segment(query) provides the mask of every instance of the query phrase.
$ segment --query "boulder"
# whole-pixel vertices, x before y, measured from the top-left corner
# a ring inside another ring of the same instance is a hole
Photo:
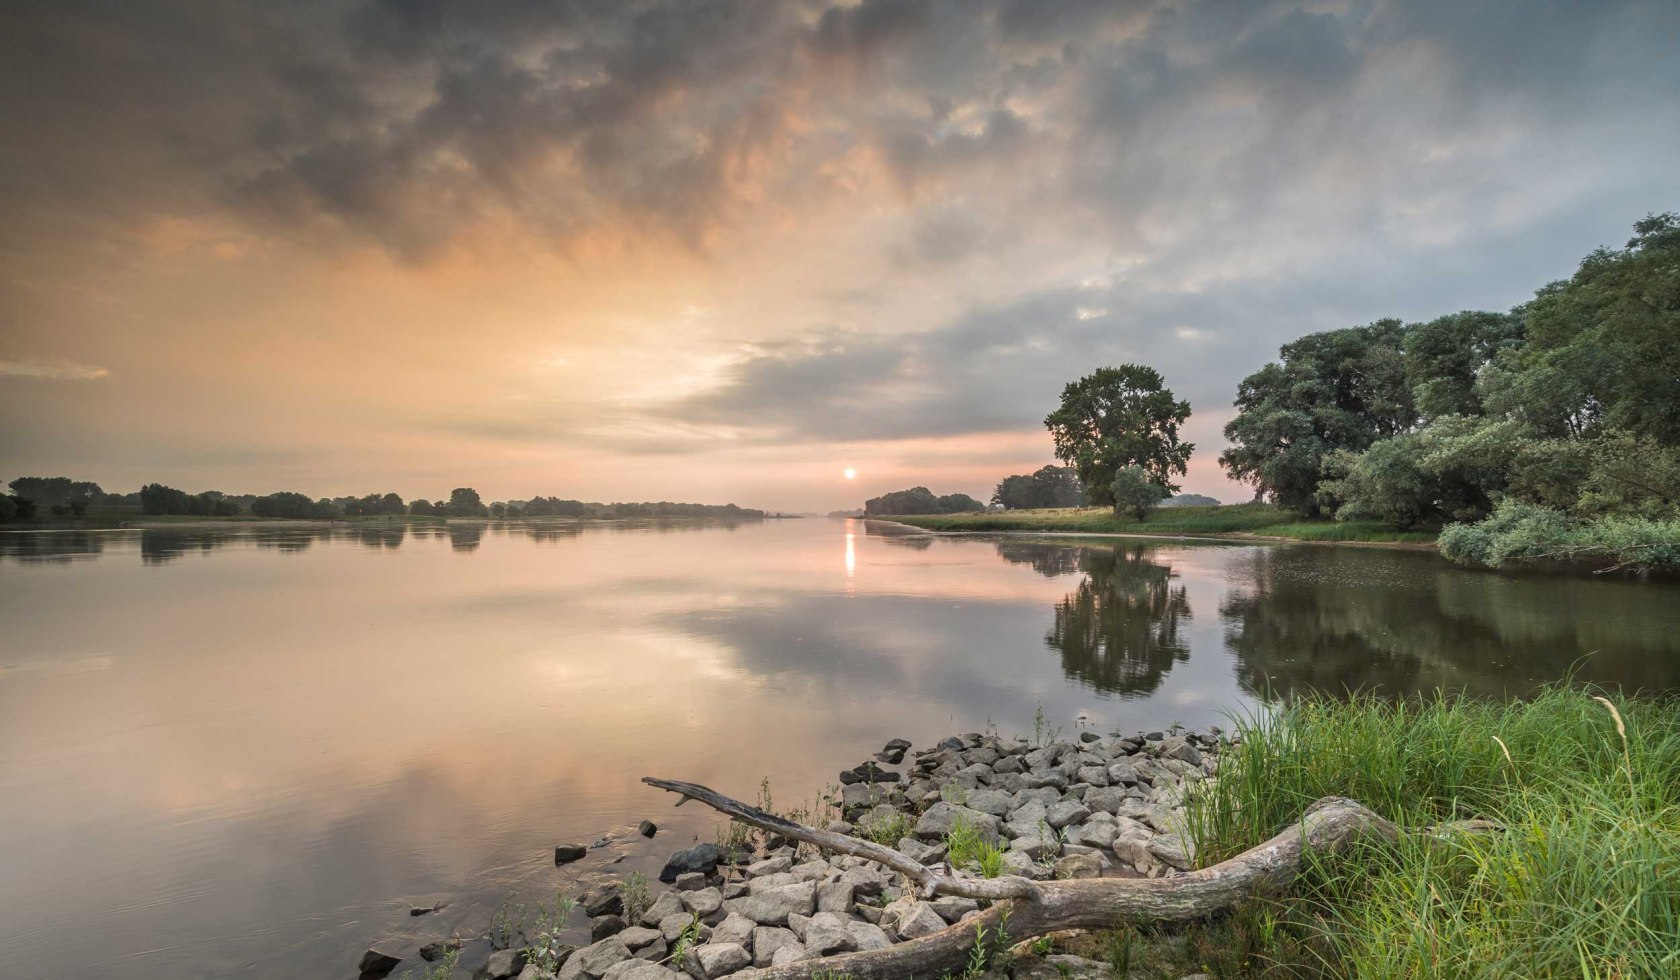
[[[788,871],[792,866],[792,861],[791,857],[783,855],[768,858],[755,862],[747,866],[746,873],[749,877],[760,877]]]
[[[904,939],[920,938],[946,928],[947,923],[930,905],[910,898],[902,898],[890,904],[884,909],[882,926],[891,929]]]
[[[656,927],[667,917],[682,914],[684,910],[684,906],[677,894],[673,892],[664,892],[656,899],[641,917],[640,923],[645,926]]]
[[[808,915],[815,911],[815,882],[805,882],[780,887],[757,890],[747,896],[729,901],[724,905],[729,911],[740,914],[762,925],[784,925],[790,913]]]
[[[592,918],[605,915],[620,915],[624,910],[621,883],[614,881],[597,885],[587,890],[580,896],[579,903],[586,915]]]
[[[701,843],[671,855],[659,876],[660,880],[667,883],[673,883],[679,874],[690,872],[699,872],[709,874],[714,871],[722,856],[717,846],[711,843]]]
[[[590,936],[592,941],[598,941],[617,934],[625,930],[627,924],[624,919],[617,915],[610,914],[592,918],[590,924]]]
[[[363,980],[377,980],[386,976],[401,962],[401,957],[376,944],[365,952],[358,963],[358,969]]]
[[[1065,800],[1051,805],[1047,808],[1045,820],[1051,828],[1059,830],[1071,824],[1082,821],[1090,816],[1090,811],[1083,803]]]
[[[695,921],[694,917],[687,913],[677,913],[666,917],[660,921],[658,927],[665,942],[676,943]],[[711,928],[702,924],[698,928],[697,941],[703,941],[711,935]]]
[[[709,980],[735,972],[752,964],[752,958],[739,943],[717,943],[709,942],[696,948],[694,952],[703,974]]]
[[[1159,754],[1164,758],[1177,760],[1193,766],[1200,766],[1202,762],[1202,754],[1189,740],[1181,736],[1175,736],[1164,741],[1160,747]]]
[[[1082,799],[1082,803],[1093,813],[1115,814],[1126,797],[1124,788],[1112,786],[1092,787]]]
[[[852,947],[851,933],[848,927],[848,920],[835,912],[817,912],[807,924],[802,940],[807,949],[814,950],[824,956],[847,950]]]
[[[754,966],[761,968],[770,966],[777,950],[788,944],[797,944],[797,938],[790,930],[783,928],[761,926],[753,930],[752,946]]]
[[[1011,795],[996,789],[981,789],[970,794],[965,805],[972,809],[985,813],[1001,817],[1009,811],[1012,801]]]
[[[1102,861],[1096,854],[1070,854],[1061,858],[1055,863],[1053,874],[1058,879],[1089,878],[1100,877],[1102,872]]]
[[[969,913],[978,910],[979,906],[977,901],[971,898],[956,896],[943,896],[928,904],[948,923],[955,923]]]
[[[891,943],[885,932],[877,925],[864,921],[844,920],[850,937],[852,950],[861,951],[887,948]]]
[[[435,962],[441,959],[451,950],[460,950],[463,944],[461,939],[456,938],[447,940],[435,941],[422,945],[419,949],[419,954],[424,961]]]
[[[713,931],[711,942],[740,944],[751,952],[753,932],[760,927],[753,921],[738,914],[730,913]]]
[[[491,980],[505,980],[505,978],[515,977],[524,969],[527,958],[526,949],[504,949],[492,953],[481,975]]]
[[[685,980],[684,976],[658,964],[632,959],[613,965],[601,980]]]
[[[1106,787],[1109,781],[1106,767],[1099,765],[1087,765],[1079,768],[1076,772],[1074,777],[1077,782],[1096,787]]]
[[[997,840],[1000,822],[997,816],[943,801],[929,808],[917,821],[913,832],[920,838],[943,838],[953,829],[959,818],[966,821],[969,826],[977,828],[985,839],[992,842]]]
[[[817,883],[816,891],[816,911],[821,912],[846,913],[851,907],[854,900],[854,887],[842,879]]]
[[[627,946],[615,935],[579,949],[568,958],[566,965],[568,969],[575,967],[582,975],[597,980],[603,976],[609,968],[618,963],[631,958],[631,953]]]
[[[723,907],[723,899],[720,889],[708,887],[700,890],[681,892],[679,896],[685,908],[689,911],[703,918],[709,916]]]
[[[1165,864],[1181,871],[1188,871],[1193,867],[1194,847],[1184,836],[1175,833],[1163,835],[1152,839],[1147,846],[1150,854]]]
[[[816,958],[817,954],[796,940],[779,947],[771,958],[771,965],[777,967],[784,966],[796,962]]]
[[[677,892],[697,891],[708,887],[710,879],[709,875],[699,872],[687,872],[678,875],[674,884]]]
[[[619,938],[633,953],[663,941],[663,935],[659,930],[640,926],[633,926],[626,928],[617,934]]]
[[[946,846],[941,843],[925,843],[912,838],[903,838],[896,844],[896,849],[914,861],[925,866],[936,864],[944,859],[946,855]]]
[[[577,861],[587,855],[587,846],[579,844],[557,845],[554,849],[554,863],[558,866]]]
[[[638,833],[645,838],[652,838],[656,835],[658,828],[656,824],[651,821],[643,819],[638,826]]]

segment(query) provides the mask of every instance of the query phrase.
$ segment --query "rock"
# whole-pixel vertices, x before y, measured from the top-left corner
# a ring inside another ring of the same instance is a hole
[[[738,914],[730,913],[714,930],[710,942],[738,944],[751,951],[753,932],[760,927],[753,921]]]
[[[1000,821],[997,816],[943,801],[933,805],[918,819],[913,832],[920,838],[944,838],[953,828],[959,818],[980,831],[983,838],[993,843],[997,840]]]
[[[666,917],[660,921],[658,927],[664,941],[671,943],[677,942],[685,931],[696,921],[693,915],[686,913],[677,913]],[[703,941],[711,935],[712,930],[703,924],[699,926],[696,941]]]
[[[994,764],[993,769],[995,774],[1018,774],[1026,771],[1026,766],[1020,756],[1010,755],[1002,758]]]
[[[1088,743],[1093,743],[1099,741],[1101,737],[1096,733],[1088,730],[1080,733],[1079,738],[1081,742]]]
[[[412,906],[409,910],[410,917],[418,917],[433,913],[447,907],[447,903],[441,902],[432,906]]]
[[[924,843],[913,838],[903,838],[896,844],[896,849],[918,863],[924,865],[933,865],[943,860],[946,855],[946,845]]]
[[[619,939],[633,952],[638,951],[663,941],[663,936],[660,930],[638,926],[626,928],[617,934]]]
[[[577,844],[565,844],[554,847],[554,862],[556,866],[562,865],[576,861],[586,856],[588,849],[585,845]]]
[[[419,954],[424,961],[435,962],[441,959],[448,951],[460,949],[463,945],[461,940],[457,938],[440,941],[435,941],[422,945],[419,949]]]
[[[1017,964],[1014,973],[1015,980],[1105,980],[1112,975],[1108,964],[1068,954],[1054,954],[1036,962],[1024,962]]]
[[[840,879],[818,883],[816,889],[816,911],[823,912],[846,913],[851,907],[854,900],[854,890],[852,885]]]
[[[760,877],[788,871],[792,866],[792,859],[786,855],[767,858],[756,862],[747,866],[746,873],[749,877]]]
[[[891,929],[904,939],[915,939],[944,929],[948,923],[929,905],[911,898],[902,898],[890,904],[884,909],[882,927]]]
[[[492,980],[504,980],[504,978],[515,977],[523,970],[527,960],[527,953],[525,949],[504,949],[491,954],[482,975]]]
[[[640,921],[642,925],[656,927],[666,918],[673,915],[678,915],[684,913],[684,907],[676,892],[664,892],[656,899],[642,916]]]
[[[779,947],[771,958],[771,965],[778,967],[805,960],[816,958],[816,954],[797,941],[794,941]]]
[[[748,883],[743,881],[726,881],[722,889],[722,893],[725,899],[737,898],[750,893],[750,887]]]
[[[591,941],[598,941],[617,934],[625,930],[627,925],[624,919],[614,913],[597,917],[591,919],[590,928]]]
[[[627,946],[616,935],[593,943],[574,952],[567,962],[568,969],[574,966],[584,975],[591,978],[601,978],[609,968],[615,964],[631,958],[631,953]]]
[[[687,872],[678,875],[674,884],[677,892],[696,891],[709,887],[709,876],[700,872]]]
[[[1076,825],[1077,830],[1070,828],[1069,841],[1087,846],[1103,848],[1110,847],[1117,835],[1114,823],[1092,821],[1081,825]]]
[[[386,976],[400,963],[402,958],[382,948],[377,944],[365,952],[359,962],[358,969],[363,980],[377,980]]]
[[[1082,821],[1090,816],[1090,810],[1082,803],[1064,800],[1051,805],[1047,808],[1045,820],[1052,829],[1062,829],[1070,824]]]
[[[645,838],[651,839],[656,835],[658,828],[656,824],[651,821],[643,819],[638,826],[638,833]]]
[[[854,896],[876,896],[882,893],[887,883],[886,875],[879,869],[871,865],[849,868],[841,875],[840,880],[851,885],[854,891]]]
[[[983,789],[970,793],[965,806],[978,811],[1000,817],[1008,813],[1012,800],[1011,795],[996,789]]]
[[[704,919],[723,907],[723,898],[720,890],[716,888],[705,888],[697,891],[680,892],[679,896],[685,908]]]
[[[678,875],[687,872],[700,872],[708,874],[714,871],[721,858],[721,853],[714,843],[702,843],[676,853],[671,856],[659,875],[660,880],[667,883],[673,883]]]
[[[1104,787],[1108,785],[1108,776],[1106,767],[1096,765],[1081,766],[1075,773],[1075,779],[1079,782],[1095,787]]]
[[[1057,879],[1094,878],[1101,876],[1102,866],[1100,858],[1094,854],[1070,854],[1061,858],[1055,863],[1053,874]]]
[[[848,920],[839,914],[832,912],[817,912],[807,924],[802,941],[807,948],[825,956],[850,949],[852,945],[851,935],[848,925]]]
[[[977,901],[973,899],[959,896],[943,896],[928,904],[948,923],[955,923],[968,913],[978,910],[979,906]]]
[[[545,972],[538,968],[536,964],[532,963],[528,963],[517,977],[517,980],[553,980],[554,974]]]
[[[1040,788],[1049,787],[1055,789],[1059,793],[1064,791],[1068,788],[1069,782],[1065,774],[1052,770],[1028,772],[1023,778],[1026,786],[1030,788]]]
[[[696,948],[694,952],[704,975],[709,980],[737,971],[751,965],[753,959],[739,943],[719,943],[709,942]]]
[[[839,834],[845,836],[851,835],[855,828],[853,824],[844,820],[835,820],[829,822],[825,828],[828,832]]]
[[[464,940],[453,939],[443,944],[445,952],[450,945],[459,945],[456,970],[456,976],[470,976],[487,965],[489,956],[496,951],[495,946],[486,938]]]
[[[795,881],[803,882],[807,881],[814,882],[819,881],[828,875],[832,870],[826,861],[819,858],[795,865],[790,869]]]
[[[1015,839],[1010,843],[1009,852],[1025,854],[1030,861],[1037,861],[1059,852],[1060,848],[1059,842],[1035,835]]]
[[[861,951],[887,948],[891,943],[885,932],[877,925],[865,921],[847,920],[846,925],[851,941],[851,949]]]
[[[1160,755],[1164,758],[1177,760],[1192,766],[1200,766],[1202,762],[1202,756],[1199,750],[1185,738],[1180,736],[1176,736],[1163,742],[1160,748]]]
[[[791,872],[778,872],[757,878],[751,879],[747,882],[748,894],[755,894],[768,889],[797,883],[797,880]]]
[[[812,881],[756,891],[747,896],[729,901],[725,906],[729,911],[738,913],[762,925],[784,925],[790,912],[808,916],[815,911],[815,885]]]
[[[770,966],[775,953],[783,946],[791,943],[797,945],[797,938],[790,930],[783,928],[761,926],[754,929],[752,935],[753,965],[760,968]]]
[[[587,890],[580,896],[579,903],[588,917],[592,918],[605,915],[621,915],[624,909],[623,905],[621,884],[615,881],[601,884]]]
[[[847,810],[875,805],[885,800],[888,793],[875,783],[860,782],[842,786],[841,800],[843,807]]]
[[[1189,871],[1193,866],[1194,849],[1192,844],[1180,834],[1168,834],[1152,839],[1147,846],[1149,852],[1163,863],[1181,871]]]
[[[1086,794],[1082,801],[1085,807],[1094,813],[1115,814],[1125,798],[1125,789],[1121,787],[1109,786],[1091,788]]]
[[[683,976],[663,966],[653,963],[632,959],[616,964],[603,976],[602,980],[684,980]]]
[[[867,783],[897,783],[901,778],[900,774],[883,769],[873,762],[866,762],[850,770],[842,771],[839,775],[839,779],[842,784]]]
[[[935,747],[940,750],[946,750],[960,752],[966,748],[966,744],[961,738],[954,737],[948,737],[938,742]]]
[[[1011,850],[1004,853],[1002,860],[1003,873],[1027,877],[1034,877],[1037,872],[1037,865],[1033,858],[1020,851]]]

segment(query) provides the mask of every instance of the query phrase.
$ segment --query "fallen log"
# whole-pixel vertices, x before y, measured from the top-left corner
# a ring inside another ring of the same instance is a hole
[[[1250,897],[1283,893],[1297,878],[1307,854],[1334,854],[1361,840],[1398,840],[1402,830],[1355,800],[1327,796],[1308,807],[1301,819],[1269,840],[1217,865],[1173,877],[1154,879],[1102,878],[1037,882],[1013,875],[991,879],[960,878],[919,864],[898,851],[868,841],[805,826],[732,799],[699,784],[645,777],[643,783],[682,795],[677,806],[692,798],[744,823],[833,852],[862,858],[899,871],[926,897],[953,895],[998,902],[981,914],[931,934],[882,949],[841,954],[734,974],[742,980],[808,980],[817,974],[849,976],[855,980],[893,980],[914,976],[935,976],[961,968],[974,948],[977,928],[999,946],[1066,929],[1107,929],[1140,922],[1186,922],[1231,910]],[[1438,836],[1495,828],[1483,820],[1425,827],[1415,832]]]

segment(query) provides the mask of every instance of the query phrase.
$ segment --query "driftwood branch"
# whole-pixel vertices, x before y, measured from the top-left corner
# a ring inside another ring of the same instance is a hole
[[[1014,943],[1059,930],[1112,928],[1136,922],[1185,922],[1228,911],[1250,897],[1282,893],[1297,879],[1307,854],[1334,854],[1361,840],[1398,840],[1401,829],[1356,801],[1337,797],[1322,798],[1307,809],[1300,820],[1267,841],[1215,866],[1164,879],[1103,878],[1034,882],[1024,878],[960,879],[922,866],[896,850],[848,836],[810,828],[741,803],[696,784],[649,777],[642,782],[703,803],[744,823],[834,852],[856,856],[890,867],[916,883],[925,895],[944,894],[1004,900],[974,917],[932,934],[882,949],[854,952],[735,974],[741,980],[808,980],[818,973],[848,975],[856,980],[893,980],[913,976],[934,976],[962,966],[974,945],[977,928],[984,928],[989,942]],[[1489,821],[1466,821],[1415,830],[1442,839],[1461,833],[1499,829]],[[998,936],[998,928],[1006,923],[1008,936]]]

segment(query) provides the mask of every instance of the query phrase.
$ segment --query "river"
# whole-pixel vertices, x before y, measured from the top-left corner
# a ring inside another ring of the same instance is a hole
[[[1562,677],[1649,691],[1680,688],[1680,586],[1585,577],[1458,570],[1428,552],[1223,542],[934,537],[892,525],[813,519],[744,524],[481,525],[0,534],[0,974],[10,977],[352,977],[359,950],[380,937],[414,941],[482,930],[504,896],[533,901],[608,872],[657,868],[670,851],[715,834],[713,820],[637,783],[642,774],[691,779],[751,799],[766,779],[778,806],[806,800],[894,736],[925,743],[955,731],[1126,730],[1218,723],[1305,688],[1391,695],[1444,687],[1480,695],[1518,694]],[[552,846],[605,839],[584,861],[556,870]],[[645,817],[664,828],[652,842],[630,829]],[[411,918],[409,907],[443,901],[443,911]]]

